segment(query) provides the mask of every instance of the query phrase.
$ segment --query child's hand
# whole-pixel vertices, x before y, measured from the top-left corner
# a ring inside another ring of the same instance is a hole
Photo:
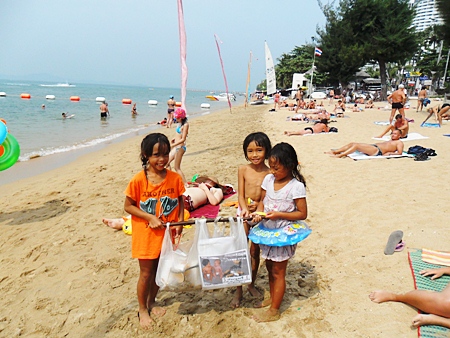
[[[250,215],[250,214],[249,210],[245,209],[246,210],[242,209],[240,215],[240,217],[245,218],[245,217],[249,217]]]
[[[262,216],[256,213],[253,213],[249,216],[252,216],[252,222],[254,223],[258,223],[262,220]]]
[[[276,220],[281,218],[280,215],[280,213],[276,211],[270,211],[266,213],[265,218],[272,220]]]
[[[149,214],[150,217],[146,220],[148,220],[148,227],[155,229],[161,228],[162,230],[164,227],[162,220],[153,215],[151,215]]]
[[[181,237],[183,229],[183,226],[176,226],[172,227],[174,231],[173,238],[177,240]]]

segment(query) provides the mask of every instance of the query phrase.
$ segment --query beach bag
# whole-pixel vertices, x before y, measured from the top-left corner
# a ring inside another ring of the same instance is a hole
[[[242,219],[238,217],[236,223],[231,216],[229,219],[229,234],[225,235],[226,229],[220,229],[216,221],[214,224],[214,232],[211,238],[205,219],[199,219],[198,259],[198,263],[201,269],[201,281],[203,289],[215,289],[229,287],[234,287],[251,283],[251,271],[250,260],[247,237],[244,228]]]
[[[426,148],[423,147],[419,145],[415,145],[415,146],[410,147],[407,152],[409,154],[416,155],[422,153],[426,151]]]
[[[201,289],[200,269],[198,263],[198,254],[197,247],[200,227],[196,225],[198,224],[196,219],[195,235],[193,240],[181,243],[172,244],[171,231],[169,225],[166,228],[161,251],[156,277],[156,283],[161,290],[180,291],[185,291]]]
[[[334,127],[331,127],[329,130],[330,134],[332,132],[337,133],[338,132],[338,128]]]

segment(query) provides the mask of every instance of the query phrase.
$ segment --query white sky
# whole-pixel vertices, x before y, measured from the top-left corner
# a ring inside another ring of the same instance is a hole
[[[177,0],[2,0],[0,12],[0,78],[31,80],[55,80],[82,83],[141,85],[152,87],[180,87],[180,67]],[[264,41],[268,43],[274,60],[295,48],[311,41],[311,37],[316,35],[316,26],[324,27],[325,19],[316,0],[282,0],[278,1],[256,0],[183,0],[187,45],[188,89],[225,89],[224,83],[214,36],[218,35],[222,43],[220,47],[230,91],[243,91],[245,87],[250,50],[254,54],[251,77],[251,88],[255,87],[265,76]]]

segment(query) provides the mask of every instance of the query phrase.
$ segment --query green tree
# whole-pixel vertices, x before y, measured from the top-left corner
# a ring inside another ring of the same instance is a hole
[[[412,23],[415,13],[414,8],[410,7],[407,0],[341,0],[342,18],[350,24],[352,33],[352,44],[359,52],[365,63],[373,60],[377,61],[380,69],[380,75],[382,86],[382,99],[386,99],[386,82],[387,76],[386,67],[386,63],[393,62],[404,64],[406,60],[410,60],[416,52],[418,47],[417,36],[413,27]]]
[[[436,3],[439,10],[440,14],[443,19],[444,25],[443,23],[444,40],[447,46],[450,46],[450,1],[446,0],[436,0]]]
[[[353,80],[355,74],[364,64],[362,57],[362,49],[357,45],[353,43],[352,38],[353,33],[352,28],[349,22],[343,19],[340,8],[334,8],[334,2],[324,5],[319,1],[319,5],[326,18],[326,24],[324,29],[317,28],[317,33],[319,36],[319,42],[322,49],[323,53],[317,63],[318,71],[327,75],[327,79],[328,83],[336,87],[340,84],[346,86],[349,81]]]
[[[349,79],[356,66],[361,66],[368,63],[378,63],[382,87],[382,98],[386,99],[386,86],[387,74],[386,63],[392,63],[405,64],[405,60],[410,60],[417,50],[418,46],[416,35],[412,23],[415,12],[413,7],[409,6],[409,0],[341,0],[335,9],[333,1],[330,5],[324,6],[318,1],[327,19],[327,23],[324,30],[318,32],[320,36],[325,56],[328,52],[333,55],[326,65],[321,63],[320,67],[326,68],[330,73],[330,78],[338,78],[342,83],[344,79]],[[343,70],[341,66],[349,68]]]
[[[275,67],[276,80],[278,88],[292,88],[293,73],[304,73],[312,68],[314,52],[314,45],[308,44],[302,46],[297,46],[289,53],[282,54],[280,58],[277,59],[278,63]],[[324,74],[314,73],[314,83],[322,84],[324,80],[325,76]],[[316,58],[316,62],[318,62],[318,58]]]

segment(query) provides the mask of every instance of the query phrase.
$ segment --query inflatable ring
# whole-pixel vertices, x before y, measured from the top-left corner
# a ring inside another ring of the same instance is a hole
[[[8,133],[8,130],[5,123],[2,122],[4,121],[0,121],[0,145],[4,142]]]
[[[5,140],[2,144],[4,151],[3,155],[0,158],[0,171],[6,170],[7,169],[14,165],[17,161],[20,155],[20,148],[18,143],[16,139],[10,134],[8,134]]]
[[[311,230],[304,221],[293,221],[288,225],[282,228],[272,229],[265,228],[262,221],[257,225],[251,229],[248,237],[253,243],[257,244],[261,244],[269,246],[284,246],[297,244],[307,238],[311,232]]]
[[[132,235],[132,225],[130,217],[129,219],[128,217],[122,227],[123,232],[128,235]]]

